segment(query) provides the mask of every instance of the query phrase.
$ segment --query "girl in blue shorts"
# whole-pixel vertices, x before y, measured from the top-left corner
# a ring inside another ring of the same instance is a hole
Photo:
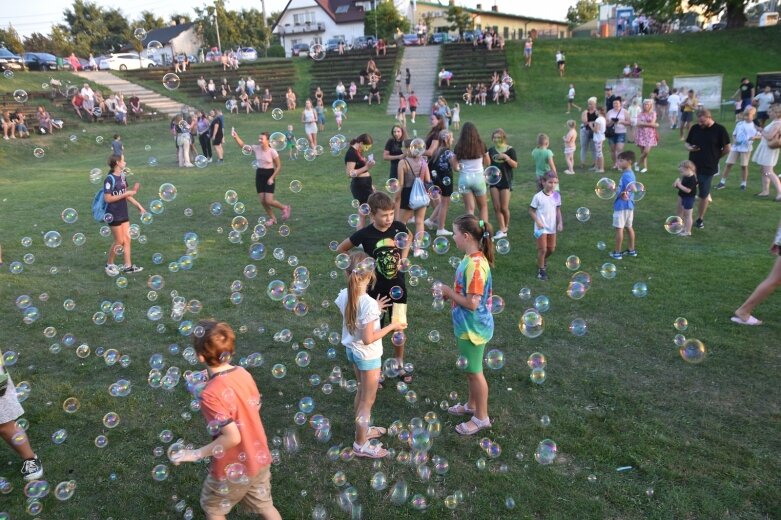
[[[457,268],[453,287],[442,286],[442,297],[452,301],[452,318],[455,335],[460,354],[466,362],[465,370],[470,394],[465,404],[459,403],[449,408],[447,412],[457,415],[472,414],[472,419],[456,426],[456,432],[462,435],[472,435],[491,426],[488,414],[488,385],[483,373],[483,355],[486,345],[493,335],[494,323],[491,311],[492,283],[491,269],[494,258],[494,249],[492,239],[492,228],[487,221],[479,220],[473,215],[466,214],[456,219],[453,226],[453,237],[457,247],[466,254]]]
[[[389,333],[406,328],[406,323],[392,323],[384,327],[379,326],[382,308],[388,305],[388,298],[374,299],[367,294],[368,285],[375,283],[374,261],[364,252],[356,252],[351,255],[351,262],[345,272],[348,282],[347,288],[341,290],[335,301],[343,316],[342,343],[345,347],[348,360],[354,367],[356,378],[359,383],[354,405],[356,430],[353,451],[356,456],[370,458],[384,458],[389,452],[376,440],[388,431],[384,428],[370,425],[372,407],[375,401],[380,378],[382,350],[382,338]]]
[[[463,199],[466,210],[469,214],[474,214],[476,204],[480,220],[488,222],[487,187],[483,173],[485,168],[490,164],[490,159],[485,145],[481,139],[478,130],[472,122],[465,122],[453,151],[459,172],[459,190],[463,195]]]

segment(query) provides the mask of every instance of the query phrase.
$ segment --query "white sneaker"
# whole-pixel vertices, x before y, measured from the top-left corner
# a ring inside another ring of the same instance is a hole
[[[443,228],[444,229],[439,229],[436,231],[436,235],[439,236],[452,236],[453,234],[452,232],[448,230]]]
[[[119,269],[117,265],[113,264],[107,264],[104,270],[107,275],[111,277],[116,277],[119,273]]]
[[[494,239],[496,240],[501,239],[507,237],[507,233],[500,230],[494,235]]]
[[[433,229],[437,227],[436,223],[435,223],[428,218],[424,220],[424,223],[425,227],[429,229]]]

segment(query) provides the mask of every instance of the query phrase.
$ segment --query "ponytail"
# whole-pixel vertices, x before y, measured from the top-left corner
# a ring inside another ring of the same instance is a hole
[[[370,258],[366,253],[358,251],[352,254],[350,258],[350,264],[345,270],[345,274],[348,278],[347,297],[344,314],[344,319],[347,330],[353,335],[357,329],[357,318],[359,301],[364,291],[364,285],[368,277],[370,286],[377,279],[374,270],[368,270],[363,268],[363,264],[366,259]]]
[[[459,230],[470,235],[476,240],[481,251],[489,263],[492,268],[494,264],[494,257],[493,230],[490,222],[481,220],[470,214],[466,214],[457,218],[454,222]]]

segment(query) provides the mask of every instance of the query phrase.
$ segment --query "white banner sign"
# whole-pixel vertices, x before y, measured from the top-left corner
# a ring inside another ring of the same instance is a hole
[[[703,107],[710,109],[720,109],[722,101],[722,75],[701,75],[699,76],[675,76],[673,80],[673,88],[677,88],[681,97],[686,97],[689,90],[694,90],[695,96]]]
[[[618,79],[606,80],[606,87],[612,87],[613,91],[613,95],[622,97],[623,105],[626,107],[630,106],[635,98],[642,99],[643,78],[616,78]],[[606,111],[612,109],[612,107],[606,107]]]

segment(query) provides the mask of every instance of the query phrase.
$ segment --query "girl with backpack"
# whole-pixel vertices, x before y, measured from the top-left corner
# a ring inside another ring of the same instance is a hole
[[[132,263],[131,256],[131,241],[128,208],[128,201],[136,207],[142,215],[147,211],[134,197],[141,185],[136,182],[132,189],[128,189],[127,181],[123,172],[126,164],[122,156],[113,155],[109,157],[108,164],[110,171],[104,182],[103,190],[106,207],[103,221],[110,227],[114,241],[108,253],[107,263],[105,267],[106,274],[113,277],[119,274],[131,274],[140,272],[144,269]],[[114,265],[116,256],[121,250],[125,264],[121,266]]]

